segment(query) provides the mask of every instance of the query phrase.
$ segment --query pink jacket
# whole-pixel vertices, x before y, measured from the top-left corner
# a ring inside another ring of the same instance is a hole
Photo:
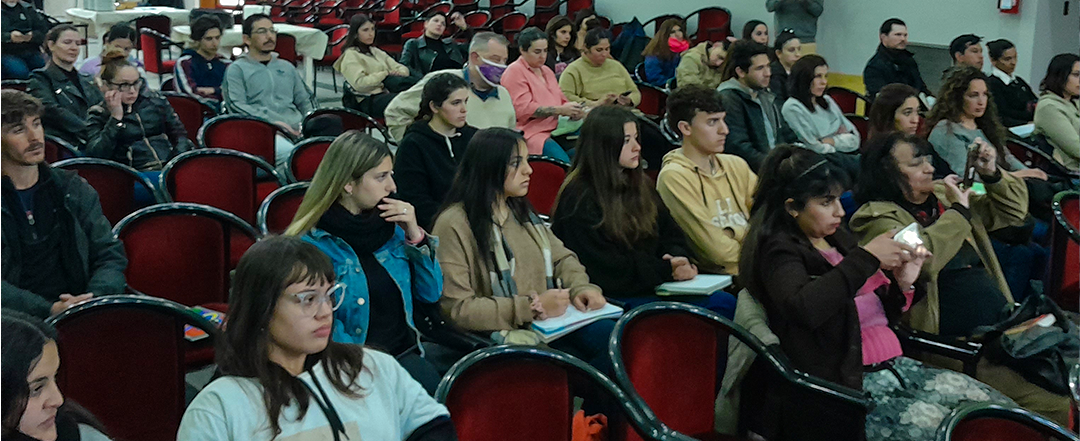
[[[559,106],[568,102],[560,87],[553,71],[546,66],[541,65],[542,77],[535,74],[525,61],[524,56],[509,65],[501,78],[501,84],[509,91],[516,114],[517,124],[517,129],[523,131],[530,154],[541,154],[546,140],[550,138],[550,133],[558,127],[558,117],[534,118],[533,115],[538,108],[552,106]]]

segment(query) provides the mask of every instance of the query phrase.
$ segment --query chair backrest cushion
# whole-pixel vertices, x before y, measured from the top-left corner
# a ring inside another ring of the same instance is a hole
[[[134,188],[136,184],[136,178],[120,169],[102,165],[84,164],[69,167],[75,171],[93,187],[98,194],[102,211],[111,224],[115,225],[118,221],[138,208],[135,203]]]
[[[149,216],[127,225],[120,231],[119,239],[123,242],[128,263],[125,273],[128,285],[141,292],[174,301],[189,306],[218,302],[227,302],[230,246],[230,232],[214,218],[186,215]]]
[[[302,201],[305,193],[302,189],[297,191],[290,191],[286,193],[278,195],[271,203],[267,212],[266,226],[269,233],[280,234],[284,232],[293,219]]]
[[[295,179],[299,181],[310,181],[313,177],[317,169],[330,145],[330,142],[319,142],[306,145],[294,152],[291,167],[291,171]]]
[[[201,142],[208,148],[222,148],[235,150],[251,154],[259,157],[271,164],[275,164],[275,138],[277,134],[277,127],[264,121],[243,119],[229,119],[217,122],[206,127]]]
[[[550,215],[559,190],[566,176],[566,171],[558,165],[543,161],[530,161],[530,165],[533,170],[528,196],[530,202],[538,214]]]
[[[571,397],[567,373],[561,368],[549,363],[525,360],[492,360],[476,365],[457,378],[446,403],[454,422],[460,441],[502,441],[508,439],[519,441],[531,441],[568,440],[570,436]]]
[[[1044,441],[1049,439],[1037,430],[1019,422],[1000,418],[981,418],[977,417],[962,421],[954,428],[950,441]]]

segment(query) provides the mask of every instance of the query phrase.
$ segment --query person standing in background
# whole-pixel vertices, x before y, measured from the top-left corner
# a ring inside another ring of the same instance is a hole
[[[817,21],[823,10],[823,0],[766,0],[766,10],[775,14],[776,29],[783,30],[791,29],[802,44],[802,54],[816,54],[816,43]]]

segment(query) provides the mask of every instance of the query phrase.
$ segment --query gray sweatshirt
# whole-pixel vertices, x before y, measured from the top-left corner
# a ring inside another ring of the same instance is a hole
[[[264,118],[272,122],[284,122],[298,130],[305,114],[316,107],[311,94],[297,70],[290,62],[279,59],[274,52],[268,64],[264,64],[246,55],[238,59],[227,68],[222,88],[225,104],[229,111]]]
[[[823,11],[823,0],[766,0],[766,8],[768,12],[773,12],[775,16],[776,28],[771,34],[778,35],[783,29],[791,29],[802,43],[815,43],[817,28],[817,19]]]
[[[782,107],[782,116],[796,134],[801,142],[809,149],[821,154],[840,152],[852,152],[858,150],[860,142],[860,138],[858,130],[845,116],[831,97],[824,95],[828,105],[828,109],[823,109],[818,103],[814,102],[814,112],[809,111],[804,104],[794,97],[787,99]],[[825,138],[833,138],[834,145],[830,145],[820,141]],[[841,125],[847,128],[848,133],[838,134]]]
[[[935,151],[949,166],[954,173],[961,175],[967,162],[967,148],[976,138],[980,138],[989,143],[984,133],[979,129],[970,130],[959,124],[946,120],[942,120],[937,123],[929,135],[928,140],[933,146]],[[1028,168],[1007,150],[1005,150],[1005,161],[1007,171],[1016,171]]]

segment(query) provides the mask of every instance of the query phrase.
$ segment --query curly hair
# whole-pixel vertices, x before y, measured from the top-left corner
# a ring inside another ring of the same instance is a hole
[[[980,80],[988,84],[988,78],[984,73],[974,67],[966,66],[954,66],[946,71],[944,81],[937,95],[938,101],[927,116],[926,130],[931,130],[942,120],[947,120],[958,124],[964,112],[964,96],[973,81]],[[982,116],[975,119],[976,126],[981,130],[986,137],[988,142],[997,148],[999,160],[1003,161],[1006,136],[1006,131],[998,117],[995,101],[988,88],[988,97],[986,110]]]

